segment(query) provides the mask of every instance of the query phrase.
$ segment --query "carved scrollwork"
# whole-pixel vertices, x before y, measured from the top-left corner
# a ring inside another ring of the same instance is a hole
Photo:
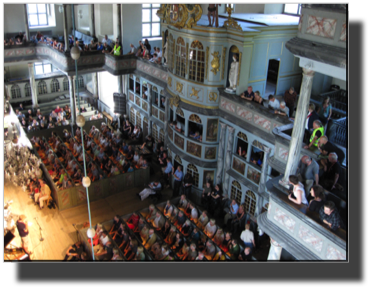
[[[202,122],[199,116],[195,114],[191,114],[189,118],[189,120],[199,124],[202,124]]]
[[[169,75],[168,80],[167,82],[169,87],[173,86],[172,85],[172,79]]]
[[[194,25],[196,25],[197,21],[201,18],[202,14],[202,7],[198,4],[163,4],[157,12],[157,16],[161,19],[166,23],[174,26],[179,29],[186,28],[190,28]]]
[[[223,27],[228,28],[230,28],[242,31],[242,29],[240,25],[233,19],[232,20],[231,15],[233,10],[230,6],[226,7],[226,11],[228,14],[228,18],[224,23]]]
[[[213,72],[215,76],[220,69],[220,57],[219,52],[215,52],[210,54],[214,57],[213,58],[211,62],[211,68],[212,66],[211,72]]]
[[[178,93],[183,94],[182,92],[183,88],[183,84],[179,82],[177,82],[176,85],[176,89]]]
[[[174,107],[173,106],[177,108],[178,108],[180,100],[179,95],[169,98],[170,106],[170,107]]]
[[[198,99],[199,99],[198,93],[202,90],[197,90],[194,88],[190,89],[192,90],[192,93],[190,93],[190,97],[194,96],[195,97]]]
[[[209,95],[209,100],[212,102],[216,102],[218,95],[216,92],[210,92]]]

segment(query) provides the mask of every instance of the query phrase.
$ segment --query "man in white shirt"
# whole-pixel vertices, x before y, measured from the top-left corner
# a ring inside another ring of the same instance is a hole
[[[243,242],[244,242],[245,246],[251,248],[251,252],[253,249],[253,247],[255,247],[254,235],[252,231],[249,230],[250,226],[251,225],[247,224],[245,226],[245,230],[243,231],[242,232],[240,237]]]
[[[198,212],[197,210],[192,203],[190,203],[191,213],[191,220],[196,224],[198,221]]]
[[[215,219],[210,219],[209,223],[206,226],[204,230],[204,233],[210,238],[212,238],[214,235],[216,231]]]
[[[161,53],[160,48],[157,48],[157,52],[156,50],[157,56],[158,58],[162,57],[162,51]]]
[[[137,51],[134,45],[131,43],[130,45],[131,49],[129,53],[127,54],[136,54]]]
[[[106,34],[104,39],[103,37],[102,44],[106,43],[108,43],[106,44],[110,46],[112,43],[113,42],[109,39],[108,38],[108,34],[107,36]]]
[[[165,219],[163,218],[159,212],[156,212],[156,216],[152,224],[154,228],[157,228],[155,229],[159,230],[163,227],[165,223]]]
[[[280,103],[273,95],[269,95],[268,98],[268,107],[271,109],[278,110],[280,107]]]

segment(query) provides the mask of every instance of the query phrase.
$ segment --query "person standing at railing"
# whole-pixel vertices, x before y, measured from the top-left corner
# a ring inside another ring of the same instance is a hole
[[[330,103],[330,97],[326,97],[323,102],[322,106],[318,114],[322,122],[325,126],[325,130],[327,127],[327,125],[332,115],[332,107]]]
[[[294,108],[297,96],[297,94],[292,86],[291,88],[290,86],[289,90],[286,91],[284,95],[284,99],[286,104],[289,109],[289,117],[293,117]]]
[[[114,54],[116,56],[120,56],[121,54],[121,46],[120,46],[118,41],[116,41],[116,43],[113,49],[110,53],[110,54]]]
[[[318,144],[318,148],[321,153],[319,157],[323,159],[322,160],[321,162],[323,166],[327,165],[327,159],[329,154],[333,152],[337,154],[339,163],[342,164],[345,158],[345,155],[343,151],[334,144],[329,141],[327,136],[323,136],[319,139]]]

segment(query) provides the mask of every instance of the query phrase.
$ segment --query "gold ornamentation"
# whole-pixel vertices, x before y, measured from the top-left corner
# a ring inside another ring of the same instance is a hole
[[[193,25],[196,25],[197,21],[201,18],[202,14],[202,9],[199,4],[193,5],[195,4],[163,4],[157,12],[157,15],[160,19],[168,24],[172,25],[179,29],[186,28],[192,28]]]
[[[210,54],[213,56],[213,60],[211,61],[211,65],[212,69],[210,71],[214,73],[214,75],[216,75],[218,71],[219,73],[220,63],[220,57],[219,52],[215,52]]]
[[[161,97],[165,95],[163,90],[161,90],[160,93]]]
[[[158,90],[156,86],[153,86],[152,90],[155,92],[158,92]]]
[[[177,106],[176,110],[176,114],[180,115],[180,116],[184,117],[184,113],[182,109]]]
[[[138,77],[136,77],[136,82],[139,82],[140,84],[140,78]]]
[[[201,50],[203,50],[203,47],[202,43],[198,40],[194,40],[191,44],[191,48],[193,49],[197,48]]]
[[[245,141],[248,142],[248,140],[247,135],[241,132],[240,131],[237,135],[238,138],[240,138]]]
[[[179,102],[180,100],[179,95],[176,95],[176,96],[169,98],[170,106],[173,107],[171,106],[177,107],[179,106]]]
[[[173,86],[172,85],[172,79],[170,75],[168,78],[168,81],[167,82],[169,87]]]
[[[192,93],[190,93],[190,97],[194,96],[195,97],[198,99],[199,99],[198,93],[202,90],[197,90],[194,88],[192,88]]]
[[[227,8],[226,6],[226,11],[228,14],[228,19],[224,22],[223,27],[228,28],[230,28],[242,31],[242,29],[240,25],[233,19],[232,20],[231,15],[233,10],[229,5]]]
[[[194,122],[197,123],[202,124],[202,121],[201,121],[200,117],[195,114],[191,114],[189,118],[189,120]]]
[[[240,75],[241,68],[242,58],[242,52],[240,52],[239,57],[239,67],[237,79],[237,86],[239,85]]]
[[[208,75],[208,69],[209,53],[209,48],[207,45],[206,50],[206,60],[205,75],[205,79],[207,79]]]
[[[189,58],[188,60],[189,56],[189,43],[186,43],[186,62],[185,73],[188,73],[188,68]]]
[[[230,52],[235,53],[237,53],[238,55],[239,51],[239,50],[237,46],[233,45],[230,50]]]
[[[228,48],[224,47],[223,49],[222,58],[222,74],[221,78],[222,80],[224,79],[225,65],[226,49]]]
[[[184,94],[182,92],[183,88],[183,84],[179,82],[176,83],[176,88],[177,92],[179,92],[180,94]]]
[[[215,102],[217,100],[218,94],[215,92],[210,92],[209,95],[209,99],[211,102]]]

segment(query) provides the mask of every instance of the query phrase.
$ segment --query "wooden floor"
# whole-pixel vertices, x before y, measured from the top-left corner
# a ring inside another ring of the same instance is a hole
[[[57,209],[50,209],[45,206],[41,211],[39,208],[20,187],[16,187],[10,182],[6,180],[4,186],[4,201],[13,200],[11,207],[12,213],[17,215],[26,214],[28,222],[33,223],[30,227],[30,237],[33,253],[32,260],[63,260],[66,252],[69,246],[77,241],[77,233],[74,224],[78,230],[82,228],[84,223],[89,221],[87,205],[78,206],[67,210],[61,211]],[[141,191],[143,188],[133,188],[126,191],[90,203],[91,207],[92,225],[112,219],[116,215],[124,215],[140,209],[148,207],[153,201],[148,198],[142,202],[137,198],[136,193]],[[161,201],[168,199],[172,192],[170,189],[162,191],[163,196]],[[16,236],[12,243],[16,246],[21,246],[21,241],[16,228]],[[37,220],[42,229],[42,236],[44,240],[40,242],[40,232]]]

